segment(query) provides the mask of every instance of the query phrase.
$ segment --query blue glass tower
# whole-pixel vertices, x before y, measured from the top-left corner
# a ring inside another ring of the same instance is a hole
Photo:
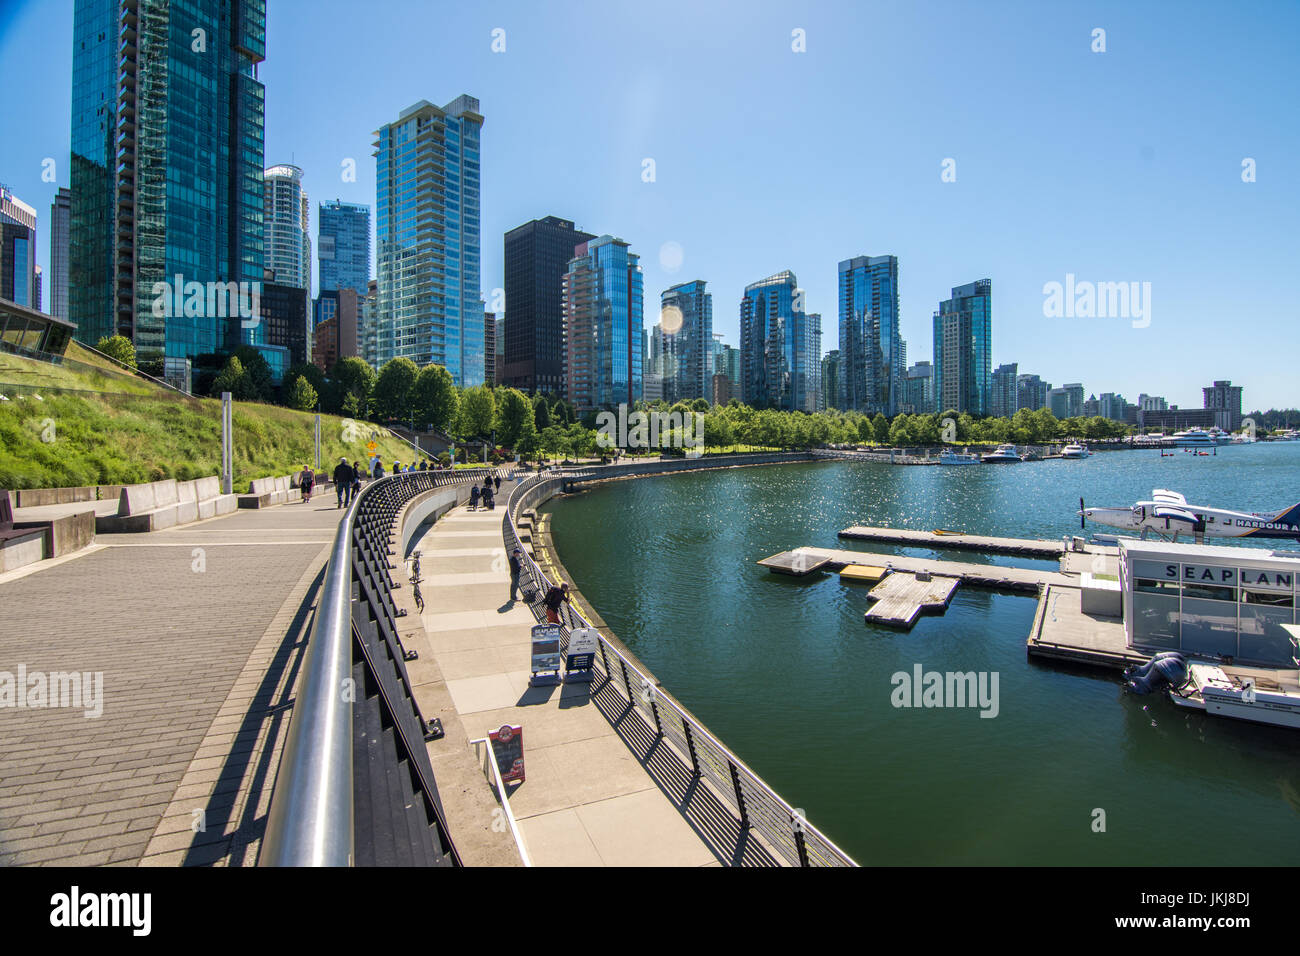
[[[609,409],[641,400],[643,392],[642,362],[644,349],[643,278],[638,255],[631,253],[628,242],[606,235],[578,245],[562,282],[566,343],[566,397],[578,410]]]
[[[706,291],[706,282],[699,279],[673,286],[661,293],[660,333],[664,343],[665,365],[660,371],[664,378],[664,399],[670,403],[682,400],[708,398],[711,394],[714,350],[711,294]]]
[[[899,324],[898,257],[886,255],[873,257],[857,257],[839,262],[839,350],[841,354],[841,373],[837,386],[842,392],[835,397],[839,408],[892,417],[898,412],[905,362]]]
[[[485,383],[484,305],[480,290],[480,132],[483,122],[478,100],[464,94],[440,109],[423,100],[404,110],[397,120],[376,132],[378,318],[376,359],[380,365],[395,357],[406,356],[420,366],[436,364],[446,367],[457,386],[466,387]]]
[[[938,413],[953,410],[979,416],[990,414],[992,406],[991,327],[991,280],[984,279],[953,288],[951,298],[940,303],[940,310],[934,314],[934,386]]]
[[[809,387],[820,375],[820,355],[810,356],[813,341],[819,341],[821,335],[811,336],[794,273],[785,271],[746,287],[740,306],[740,351],[742,400],[753,407],[792,410],[815,410],[816,386]]]
[[[370,205],[346,203],[337,200],[320,204],[318,234],[319,289],[322,293],[347,288],[356,289],[359,296],[365,296],[370,275]]]

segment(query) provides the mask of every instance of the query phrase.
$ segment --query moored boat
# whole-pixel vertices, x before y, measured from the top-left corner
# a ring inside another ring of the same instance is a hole
[[[1019,463],[1021,459],[1014,444],[1004,444],[999,446],[995,452],[984,455],[979,459],[983,463]]]

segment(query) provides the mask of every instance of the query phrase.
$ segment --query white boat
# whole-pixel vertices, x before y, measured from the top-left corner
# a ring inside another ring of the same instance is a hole
[[[962,465],[979,464],[980,460],[977,456],[970,454],[957,453],[948,448],[939,457],[939,463],[942,465]]]
[[[1212,432],[1198,427],[1194,427],[1174,434],[1172,439],[1177,447],[1212,447],[1221,443],[1217,435]]]
[[[1068,459],[1081,459],[1089,457],[1090,454],[1086,447],[1077,443],[1072,443],[1065,445],[1061,452],[1061,457]]]
[[[1189,662],[1187,680],[1180,686],[1169,690],[1171,700],[1181,707],[1200,710],[1212,715],[1229,717],[1278,726],[1300,729],[1300,686],[1293,677],[1288,684],[1270,677],[1228,673],[1215,662]]]
[[[1019,463],[1021,459],[1014,444],[1004,444],[998,446],[997,451],[982,456],[980,461],[984,463]]]

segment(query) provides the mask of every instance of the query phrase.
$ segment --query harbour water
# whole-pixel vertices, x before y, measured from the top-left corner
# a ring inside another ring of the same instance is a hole
[[[758,559],[800,545],[883,551],[883,546],[839,540],[835,532],[854,524],[947,529],[1016,537],[1054,537],[1079,532],[1078,498],[1096,505],[1128,505],[1163,487],[1184,493],[1189,502],[1251,511],[1282,508],[1300,502],[1300,442],[1221,447],[1215,457],[1160,457],[1158,451],[1106,452],[1081,461],[1048,461],[997,468],[905,468],[855,462],[739,469],[610,483],[550,504],[553,537],[565,566],[610,627],[690,710],[806,816],[863,864],[1287,864],[1300,849],[1300,733],[1177,710],[1167,699],[1126,697],[1114,672],[1030,664],[1024,646],[1036,605],[1033,599],[959,587],[945,616],[923,617],[910,633],[865,624],[866,589],[829,574],[805,581],[772,574],[754,564]],[[925,671],[997,674],[997,717],[980,717],[980,709],[894,707],[895,673],[913,674],[917,664]],[[1056,563],[947,551],[955,559],[1054,568]],[[1242,546],[1297,548],[1295,543],[1260,541]]]

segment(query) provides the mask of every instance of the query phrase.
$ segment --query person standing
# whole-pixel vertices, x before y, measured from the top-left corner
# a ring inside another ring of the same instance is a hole
[[[521,557],[521,550],[517,548],[513,550],[509,560],[509,569],[511,585],[510,596],[510,602],[513,603],[517,600],[517,594],[519,587],[522,570]]]
[[[305,466],[300,475],[300,486],[302,493],[302,499],[303,503],[309,503],[314,485],[315,477],[314,472],[309,466]]]
[[[551,586],[548,590],[544,600],[548,622],[554,624],[560,623],[560,607],[570,601],[568,587],[568,583],[557,586]]]
[[[493,482],[494,480],[495,492],[499,493],[501,482],[500,474],[498,472],[494,477]]]
[[[344,507],[345,503],[350,500],[350,491],[355,475],[353,470],[345,457],[341,457],[338,464],[334,470],[332,476],[336,489],[337,499],[336,509]]]
[[[376,479],[384,477],[385,473],[382,460],[375,458],[372,474],[372,478]]]
[[[470,498],[470,511],[477,511],[480,491],[479,486],[475,485],[471,487]]]

